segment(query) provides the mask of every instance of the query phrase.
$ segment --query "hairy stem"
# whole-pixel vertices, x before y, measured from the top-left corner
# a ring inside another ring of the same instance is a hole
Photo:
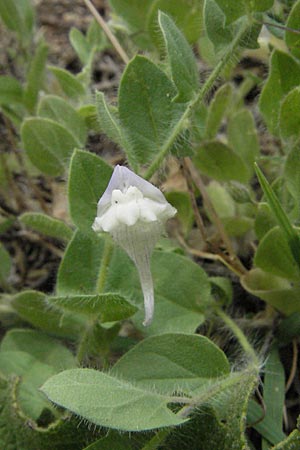
[[[216,307],[215,311],[217,314],[223,321],[232,332],[235,336],[248,357],[253,366],[257,368],[259,367],[259,360],[257,355],[255,351],[249,342],[247,338],[243,332],[233,320],[220,308]]]
[[[166,141],[161,150],[146,172],[144,178],[149,180],[160,166],[182,129],[186,121],[194,111],[196,108],[204,99],[213,86],[216,80],[232,58],[232,54],[236,51],[241,41],[244,37],[250,26],[248,22],[246,25],[242,26],[232,42],[232,43],[227,51],[216,66],[194,99],[188,104],[187,108],[177,123],[168,139]]]
[[[101,294],[104,290],[106,280],[107,272],[111,258],[113,250],[113,245],[112,241],[109,236],[106,236],[100,268],[96,285],[96,293]],[[86,356],[89,352],[89,347],[90,337],[92,334],[94,328],[99,321],[94,319],[86,323],[86,327],[82,334],[78,345],[77,352],[77,359],[79,364],[82,365],[84,362]]]

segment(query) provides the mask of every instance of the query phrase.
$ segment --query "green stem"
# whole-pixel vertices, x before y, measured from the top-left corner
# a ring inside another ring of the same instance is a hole
[[[238,341],[248,357],[253,366],[257,368],[259,367],[259,360],[255,351],[251,345],[243,332],[237,325],[224,311],[217,307],[215,311],[216,311],[217,314],[223,321],[236,337]]]
[[[220,379],[213,383],[212,387],[206,387],[203,393],[197,397],[195,397],[189,405],[183,407],[183,408],[176,414],[182,418],[186,418],[192,413],[194,409],[198,407],[199,405],[207,403],[211,398],[215,398],[217,394],[224,391],[232,386],[236,385],[237,383],[241,382],[251,374],[253,378],[253,381],[257,379],[257,372],[253,370],[246,369],[246,370],[239,372],[234,373],[229,376],[225,378]]]
[[[111,239],[107,236],[106,236],[103,254],[96,287],[96,292],[99,293],[103,292],[103,291],[105,284],[107,273],[108,267],[111,259],[113,248],[113,244]]]
[[[101,293],[103,292],[106,280],[107,272],[111,258],[113,249],[113,245],[112,241],[109,236],[106,236],[101,264],[96,285],[96,293]],[[89,338],[91,334],[93,329],[97,322],[97,320],[92,320],[94,321],[88,323],[81,337],[81,339],[78,345],[77,352],[77,359],[80,365],[82,364],[86,355],[88,354]]]
[[[177,413],[178,416],[185,419],[197,408],[202,404],[206,403],[220,393],[233,386],[239,383],[243,382],[244,379],[252,375],[254,383],[257,378],[257,371],[250,368],[243,371],[234,373],[227,377],[216,380],[211,386],[205,387],[204,392],[198,396],[192,399],[187,399],[189,404],[180,409]],[[158,448],[173,430],[173,428],[168,428],[159,431],[150,439],[142,449],[143,450],[154,450]]]
[[[181,131],[186,121],[192,113],[198,104],[202,102],[207,94],[211,89],[225,67],[232,58],[233,53],[235,52],[250,26],[248,23],[241,27],[239,31],[233,40],[229,48],[210,75],[194,99],[188,104],[187,108],[174,128],[171,134],[161,149],[159,153],[144,175],[145,180],[149,180],[158,169],[174,143],[178,135]]]
[[[83,364],[86,354],[87,356],[88,350],[87,352],[90,332],[90,326],[88,325],[84,331],[81,337],[81,339],[78,345],[77,350],[76,357],[79,365],[81,366]]]

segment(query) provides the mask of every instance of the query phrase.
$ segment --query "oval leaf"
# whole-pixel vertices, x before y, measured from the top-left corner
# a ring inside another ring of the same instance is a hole
[[[94,154],[76,149],[71,159],[69,181],[69,207],[71,216],[76,226],[88,232],[92,232],[91,228],[97,212],[97,204],[99,200],[106,188],[112,173],[112,168],[103,160]]]
[[[182,105],[172,101],[176,94],[176,90],[173,84],[168,78],[163,71],[148,59],[142,56],[136,56],[127,66],[121,80],[119,92],[119,115],[121,125],[125,131],[125,137],[128,142],[126,150],[129,160],[134,164],[145,164],[152,161],[153,157],[157,155],[175,127],[182,114]]]
[[[163,334],[165,335],[154,336],[144,340],[128,352],[115,364],[110,373],[127,380],[133,381],[136,386],[150,389],[153,385],[159,392],[171,395],[174,391],[181,392],[188,394],[195,389],[199,388],[212,378],[223,376],[229,373],[230,369],[228,361],[225,355],[218,347],[205,337],[196,335],[180,334]]]
[[[199,81],[198,70],[195,57],[190,46],[182,32],[177,27],[171,18],[162,12],[159,12],[159,16],[158,21],[164,38],[167,51],[167,55],[171,69],[172,77],[178,91],[175,101],[184,102],[191,100],[199,87]]]
[[[46,215],[41,213],[24,213],[19,217],[19,221],[23,224],[38,232],[51,237],[58,239],[62,239],[67,241],[71,239],[73,232],[69,226],[62,221]]]
[[[278,50],[275,50],[272,55],[270,73],[261,94],[259,104],[260,110],[270,131],[275,135],[278,135],[278,127],[280,107],[280,103],[284,96],[292,89],[300,84],[300,66],[298,62],[289,55]],[[290,68],[287,72],[286,67]]]
[[[68,102],[61,98],[53,95],[45,95],[39,103],[37,112],[38,116],[50,119],[57,122],[66,128],[74,137],[78,142],[78,146],[84,146],[87,136],[87,130],[83,119],[77,112]]]
[[[261,269],[274,275],[296,281],[300,281],[300,271],[299,267],[296,263],[285,236],[283,232],[279,227],[275,227],[266,234],[260,242],[255,255],[254,264]]]
[[[206,175],[219,181],[227,181],[234,180],[242,182],[246,182],[249,178],[249,174],[246,166],[240,157],[233,152],[229,147],[218,141],[210,142],[205,144],[198,149],[194,161],[197,167]]]
[[[41,389],[50,400],[97,425],[128,431],[140,431],[163,427],[178,425],[185,422],[166,407],[171,398],[153,392],[136,387],[128,382],[122,381],[117,378],[92,369],[71,369],[49,378]]]
[[[12,300],[11,304],[21,318],[36,327],[42,330],[59,336],[70,337],[77,337],[82,329],[82,322],[76,317],[65,314],[61,311],[49,307],[49,305],[46,301],[46,295],[37,291],[24,291],[15,296]]]
[[[83,85],[76,77],[66,70],[53,66],[48,66],[48,68],[53,74],[56,78],[62,90],[66,96],[76,99],[80,97],[85,95],[85,89]]]
[[[137,310],[137,308],[129,303],[125,298],[117,294],[109,293],[104,294],[90,295],[76,295],[53,297],[48,297],[48,302],[52,305],[67,311],[78,313],[94,317],[98,317],[101,323],[116,321],[125,319],[132,316]]]
[[[31,118],[25,120],[21,129],[21,134],[24,147],[31,162],[40,170],[46,174],[56,176],[61,174],[64,172],[64,168],[68,163],[74,148],[78,146],[78,142],[68,130],[61,125],[49,119],[41,118]]]

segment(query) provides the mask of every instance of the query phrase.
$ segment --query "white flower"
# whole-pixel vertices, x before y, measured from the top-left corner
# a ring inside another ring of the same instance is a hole
[[[117,165],[114,171],[106,190],[98,203],[97,215],[92,227],[94,231],[102,231],[109,232],[113,238],[127,253],[134,262],[138,271],[144,296],[145,316],[144,325],[149,325],[152,321],[154,309],[154,292],[150,264],[151,253],[164,230],[165,222],[176,214],[176,209],[169,204],[160,190],[125,167]]]

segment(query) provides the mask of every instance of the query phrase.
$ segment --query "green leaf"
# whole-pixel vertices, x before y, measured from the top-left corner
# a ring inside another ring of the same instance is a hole
[[[0,378],[0,422],[1,434],[0,438],[1,448],[15,450],[15,449],[30,450],[72,450],[80,450],[85,447],[91,438],[91,433],[86,426],[78,424],[78,419],[64,416],[53,422],[49,422],[53,417],[50,411],[45,411],[45,415],[42,414],[40,422],[38,426],[32,419],[28,419],[20,410],[20,405],[16,401],[16,395],[19,388],[19,384],[17,379],[13,379],[8,382]],[[96,438],[97,434],[93,434],[92,438]],[[53,408],[52,413],[58,414]]]
[[[261,202],[258,206],[257,214],[255,220],[255,232],[259,240],[261,240],[266,233],[270,230],[277,225],[277,222],[268,204],[269,203]]]
[[[79,143],[67,129],[58,123],[49,119],[41,118],[29,118],[24,121],[21,130],[21,135],[24,147],[31,162],[40,170],[44,173],[49,175],[56,176],[62,174],[64,171],[64,166],[68,165],[69,159],[75,147],[78,147]]]
[[[223,223],[226,231],[229,236],[236,237],[240,237],[244,235],[249,231],[253,229],[254,222],[252,218],[246,217],[242,217],[236,216],[234,217],[229,217],[223,218]]]
[[[86,35],[86,39],[90,47],[91,48],[96,50],[97,51],[101,51],[107,47],[108,47],[108,43],[102,29],[98,23],[95,19],[93,19],[90,24],[87,31]]]
[[[157,32],[158,20],[157,20],[159,11],[162,11],[172,18],[178,29],[182,32],[189,43],[196,43],[201,34],[202,26],[202,12],[204,0],[178,0],[154,0],[153,2],[147,18],[147,29],[150,35],[152,41],[156,46],[160,47],[160,37]]]
[[[204,385],[195,401],[199,406],[188,422],[180,427],[173,430],[169,430],[169,435],[164,443],[165,448],[172,449],[184,449],[188,443],[189,450],[197,450],[220,449],[224,450],[241,449],[248,449],[245,433],[246,423],[246,414],[249,398],[257,382],[257,374],[248,369],[244,371],[231,373],[229,377],[225,377],[221,379],[212,379],[208,386]],[[191,439],[187,438],[189,435]]]
[[[168,409],[167,405],[170,401],[170,397],[161,395],[151,391],[136,387],[132,384],[121,380],[117,378],[92,369],[75,369],[65,371],[51,378],[42,386],[42,390],[50,400],[97,425],[128,431],[139,431],[162,427],[178,425],[185,422]]]
[[[248,17],[245,16],[241,18],[233,23],[226,23],[226,17],[216,0],[205,0],[204,5],[204,21],[206,36],[209,40],[204,43],[207,48],[210,40],[214,48],[208,48],[209,55],[211,60],[211,53],[215,52],[214,57],[215,61],[219,61],[228,50],[229,52],[236,35],[242,33],[243,37],[239,43],[239,47],[253,48],[257,48],[257,38],[261,29],[261,23],[252,24],[248,21]],[[238,11],[241,3],[234,3],[235,10]],[[237,55],[239,51],[238,49],[230,55],[233,60],[236,53]]]
[[[236,210],[236,206],[234,201],[226,188],[221,184],[213,180],[207,186],[207,192],[210,199],[215,210],[220,218],[223,218],[235,216]],[[209,214],[209,211],[206,212]]]
[[[286,238],[292,254],[298,266],[300,267],[300,238],[298,233],[292,225],[289,219],[278,200],[267,180],[257,165],[255,163],[255,169],[258,179],[266,197],[269,205],[281,228]]]
[[[291,342],[292,340],[300,335],[300,312],[296,312],[285,318],[279,323],[278,330],[276,334],[277,339],[280,346],[285,346]]]
[[[53,66],[48,66],[48,68],[56,78],[62,90],[66,96],[76,100],[80,97],[85,95],[85,89],[83,85],[76,77],[66,70],[64,69]]]
[[[297,203],[299,199],[300,185],[300,146],[298,142],[290,151],[287,156],[285,163],[284,170],[284,180],[290,192],[296,201]]]
[[[18,33],[21,39],[28,38],[31,34],[33,30],[35,15],[35,11],[31,1],[29,0],[0,0],[0,16],[4,23],[9,29]]]
[[[288,437],[281,442],[272,448],[272,450],[294,450],[298,448],[300,444],[300,433],[298,429],[297,429],[293,431],[292,431]]]
[[[45,95],[41,100],[38,106],[37,114],[41,117],[50,119],[57,122],[68,130],[78,142],[80,146],[84,146],[87,138],[87,130],[83,119],[78,113],[68,102],[61,98],[53,95]]]
[[[128,144],[126,150],[129,160],[133,165],[150,163],[159,152],[170,136],[174,128],[178,122],[183,112],[183,106],[172,101],[176,94],[176,90],[173,84],[167,77],[164,72],[148,59],[142,56],[136,56],[127,66],[122,77],[119,92],[119,112],[120,122],[125,132],[125,137]]]
[[[299,30],[300,26],[300,0],[295,1],[290,12],[286,23],[285,36],[285,41],[292,55],[299,59],[300,57],[300,41],[299,34],[292,30]]]
[[[213,44],[214,50],[216,54],[223,53],[228,46],[232,42],[233,38],[233,32],[232,27],[225,26],[225,16],[222,10],[219,6],[215,0],[205,0],[204,5],[204,19],[205,29],[208,39]]]
[[[96,110],[96,106],[93,104],[87,104],[78,108],[77,112],[84,121],[85,124],[88,130],[92,130],[97,132],[97,133],[101,131],[101,130],[98,123]]]
[[[7,333],[1,343],[0,360],[0,372],[7,377],[17,376],[21,377],[16,394],[19,403],[23,413],[32,419],[37,420],[45,408],[52,409],[52,407],[45,399],[38,390],[41,385],[53,374],[64,369],[74,368],[76,366],[75,359],[70,351],[64,347],[57,341],[42,333],[34,330],[23,330],[13,329]]]
[[[205,143],[197,150],[196,156],[193,159],[195,164],[200,171],[209,176],[219,181],[227,181],[234,180],[242,182],[246,182],[248,180],[249,176],[246,166],[240,157],[235,153],[226,145],[218,141],[211,142]]]
[[[300,89],[297,87],[290,91],[287,95],[283,100],[281,104],[279,120],[280,132],[282,138],[288,141],[296,142],[300,135],[300,115],[299,111],[300,105]]]
[[[15,296],[12,300],[11,304],[21,318],[41,330],[60,336],[73,338],[78,336],[78,335],[82,329],[82,324],[77,317],[65,314],[61,311],[50,307],[46,300],[46,295],[37,291],[23,291]]]
[[[27,353],[19,351],[0,351],[0,373],[8,378],[13,375],[22,376],[22,380],[18,390],[18,399],[21,409],[26,416],[34,420],[37,420],[41,414],[44,408],[48,408],[52,407],[38,389],[49,377],[55,374],[55,370],[50,366],[39,361],[31,355]]]
[[[80,30],[74,27],[72,27],[69,33],[69,39],[71,44],[78,56],[83,65],[85,65],[89,62],[90,54],[90,46],[86,39],[86,38]]]
[[[178,93],[174,101],[181,102],[187,102],[193,98],[199,87],[199,81],[198,70],[195,57],[189,45],[182,32],[177,27],[172,19],[162,12],[160,10],[158,18],[158,22],[162,32],[165,43],[173,81],[177,89]]]
[[[254,264],[261,269],[274,275],[296,281],[300,281],[300,269],[294,259],[287,241],[281,228],[276,227],[268,231],[260,242],[255,255]]]
[[[68,241],[72,238],[73,232],[70,227],[61,220],[48,216],[42,213],[24,213],[19,217],[19,221],[23,224],[32,229],[47,236],[49,236],[58,239],[62,239]]]
[[[48,303],[63,310],[82,314],[94,317],[98,317],[101,323],[123,320],[133,315],[137,310],[137,308],[129,303],[126,299],[118,294],[110,293],[103,293],[105,294],[87,295],[73,295],[53,297],[48,297]]]
[[[231,84],[228,83],[221,86],[216,93],[213,98],[209,105],[208,112],[206,120],[205,129],[205,135],[206,139],[211,139],[215,138],[217,133],[219,129],[223,118],[225,114],[232,99],[232,93],[233,93]]]
[[[42,363],[50,365],[58,371],[75,367],[76,365],[75,359],[71,351],[62,345],[56,340],[39,331],[27,329],[13,329],[7,332],[1,343],[1,351],[12,352],[24,352],[29,354]]]
[[[156,300],[156,311],[154,320],[151,326],[147,328],[146,332],[151,334],[176,331],[187,332],[193,332],[204,319],[203,313],[210,302],[210,285],[207,275],[199,266],[188,259],[173,253],[159,251],[154,253],[152,260],[152,270],[154,281]],[[57,295],[64,296],[75,294],[96,294],[97,284],[103,257],[105,239],[95,233],[87,234],[77,231],[69,244],[59,269],[57,287]],[[115,247],[106,272],[106,281],[104,286],[103,293],[118,293],[128,299],[135,304],[141,305],[141,311],[135,316],[135,321],[140,327],[142,322],[142,310],[143,298],[136,268],[125,252]]]
[[[225,229],[230,236],[240,236],[244,234],[248,231],[253,228],[253,219],[242,215],[240,215],[239,209],[230,194],[228,188],[217,182],[213,180],[207,186],[207,192],[213,206],[216,212],[221,219],[225,227]],[[208,216],[212,220],[210,216],[210,212],[208,209],[206,212]]]
[[[298,286],[292,286],[285,278],[281,278],[261,270],[258,268],[251,270],[241,278],[241,283],[244,288],[245,289],[252,294],[262,299],[286,315],[290,315],[296,312],[300,312],[300,301],[299,303],[300,289]]]
[[[272,55],[270,73],[261,94],[259,104],[260,110],[271,133],[278,136],[279,126],[278,128],[279,122],[280,102],[288,92],[300,84],[300,64],[289,55],[278,50],[275,50]],[[286,67],[290,67],[288,71],[286,71]]]
[[[250,111],[246,109],[242,109],[231,116],[228,125],[228,140],[229,146],[233,149],[235,153],[241,157],[247,168],[248,173],[250,178],[253,174],[254,170],[254,163],[260,152],[258,136],[253,117]]]
[[[137,44],[144,48],[148,48],[151,44],[147,31],[147,19],[151,5],[153,4],[153,0],[143,0],[143,3],[139,0],[131,0],[130,2],[122,0],[110,0],[109,2],[112,8],[116,18],[121,18],[122,22],[122,25],[126,24],[129,33]]]
[[[164,334],[147,338],[134,347],[122,357],[118,361],[113,367],[110,374],[117,376],[129,381],[134,382],[135,386],[142,388],[150,389],[154,386],[161,393],[172,395],[175,391],[187,394],[191,394],[193,390],[202,386],[213,378],[223,376],[229,374],[230,370],[229,364],[225,355],[219,348],[205,337],[196,335],[181,334]]]
[[[0,104],[3,105],[9,105],[12,103],[22,103],[23,101],[23,91],[22,87],[20,83],[17,79],[10,76],[6,76],[2,75],[1,77],[0,75]]]
[[[271,416],[267,415],[264,416],[263,420],[261,420],[264,413],[262,407],[257,404],[253,399],[251,399],[248,406],[247,420],[250,425],[254,423],[253,428],[267,440],[272,444],[279,442],[285,438],[285,435],[282,430],[282,427],[275,427]]]
[[[75,225],[87,232],[92,232],[91,228],[97,213],[97,204],[99,200],[106,188],[110,179],[112,172],[112,168],[101,158],[89,152],[79,150],[75,150],[71,159],[69,181],[68,194],[70,214]]]
[[[122,130],[117,116],[112,109],[106,102],[104,94],[98,91],[96,93],[96,109],[98,120],[99,125],[101,130],[111,139],[116,143],[123,147],[124,139],[122,135]]]
[[[274,346],[267,358],[267,363],[266,361],[263,389],[263,397],[266,409],[266,414],[265,419],[270,419],[272,422],[272,428],[280,430],[283,434],[282,426],[283,428],[283,412],[285,400],[285,374],[283,366],[280,360],[278,349]],[[271,443],[277,444],[281,439]]]
[[[216,448],[221,448],[225,450],[240,449],[247,449],[246,428],[246,418],[248,403],[253,391],[258,383],[258,374],[254,371],[248,369],[230,374],[232,378],[236,377],[236,382],[227,388],[225,388],[227,381],[230,381],[230,376],[223,381],[224,387],[222,391],[217,395],[212,396],[211,403],[214,407],[220,425],[222,424],[226,431],[224,434],[224,441],[223,445]]]
[[[247,0],[243,0],[237,3],[235,0],[215,0],[223,12],[226,17],[226,22],[231,23],[235,21],[242,16],[250,14],[254,12],[262,12],[267,10],[271,8],[275,0],[257,0],[251,1]]]
[[[83,449],[84,450],[132,450],[132,440],[130,435],[120,434],[116,432],[111,431],[103,437],[99,439]]]
[[[214,0],[217,5],[219,6],[223,13],[226,18],[226,23],[228,24],[233,22],[242,16],[246,14],[246,10],[245,3],[243,0],[237,3],[231,0]]]
[[[28,110],[32,113],[34,113],[37,103],[40,91],[42,90],[44,82],[45,70],[48,52],[48,46],[42,41],[38,46],[29,67],[29,70],[26,79],[26,84],[24,90],[24,102]]]
[[[209,280],[205,272],[196,264],[189,259],[171,252],[155,251],[153,254],[151,268],[154,282],[155,294],[155,310],[154,319],[151,325],[145,329],[141,326],[143,310],[136,314],[135,324],[142,329],[143,333],[150,335],[158,334],[164,332],[182,332],[193,333],[197,327],[204,319],[203,315],[211,301]],[[112,256],[105,287],[106,291],[118,292],[127,297],[137,304],[142,305],[143,301],[140,284],[135,267],[124,252],[116,248]]]
[[[192,203],[190,196],[188,193],[180,191],[172,191],[165,194],[166,198],[170,204],[176,208],[177,210],[176,218],[178,219],[181,225],[184,234],[187,234],[191,229],[193,224],[194,218]]]
[[[88,234],[77,231],[74,235],[67,248],[64,257],[61,262],[58,273],[57,284],[57,295],[62,296],[77,294],[92,294],[96,293],[96,287],[103,254],[104,240],[95,233]]]
[[[4,0],[0,0],[0,14],[1,18],[6,26],[8,28],[13,31],[18,31],[18,28],[21,29],[23,24],[22,23],[22,19],[20,16],[19,12],[15,3],[15,1],[10,1],[8,2]]]

